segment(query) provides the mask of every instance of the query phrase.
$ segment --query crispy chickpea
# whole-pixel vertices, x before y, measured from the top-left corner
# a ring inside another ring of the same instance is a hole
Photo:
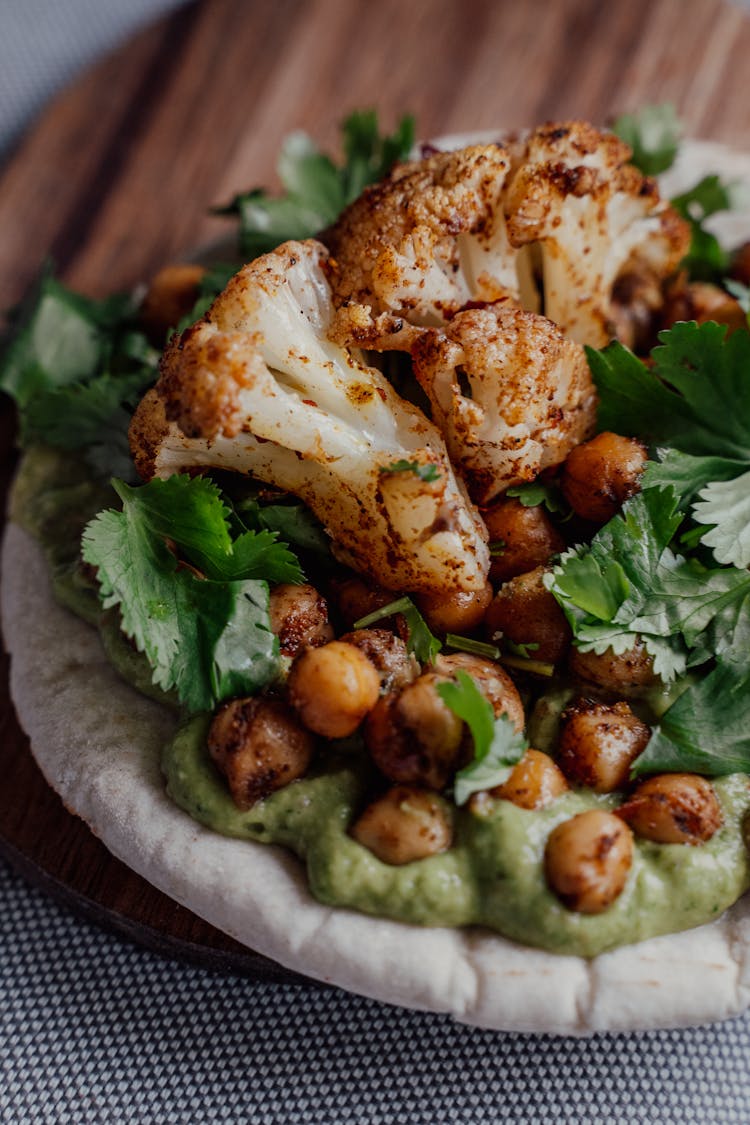
[[[227,702],[216,713],[209,728],[207,743],[210,755],[227,781],[234,802],[241,809],[248,809],[257,801],[305,774],[311,761],[315,744],[313,736],[302,727],[292,709],[280,700],[251,697]]]
[[[296,658],[289,673],[288,686],[289,698],[305,725],[314,732],[329,738],[342,738],[353,734],[366,714],[372,709],[378,699],[380,691],[380,678],[376,669],[361,650],[353,645],[338,641],[333,641],[319,648],[308,648]]]
[[[430,629],[437,633],[450,633],[462,634],[471,633],[479,626],[492,599],[493,593],[490,583],[486,582],[480,591],[460,591],[438,594],[421,594],[415,600]]]
[[[750,286],[750,240],[738,246],[733,253],[729,272],[729,276],[747,286]]]
[[[366,808],[351,828],[351,835],[385,864],[402,865],[448,850],[452,841],[452,818],[447,804],[437,793],[411,786],[401,785],[392,788]]]
[[[357,621],[396,600],[399,595],[357,577],[352,577],[334,583],[334,595],[341,616],[347,628],[351,629]],[[378,628],[387,628],[398,633],[406,641],[407,631],[403,617],[397,615],[377,621]]]
[[[492,705],[495,716],[505,713],[519,732],[523,729],[525,722],[523,704],[517,689],[511,677],[500,665],[495,662],[473,654],[463,653],[454,653],[447,656],[441,655],[437,657],[435,667],[439,672],[452,676],[459,670],[464,671],[476,680],[480,689]]]
[[[334,638],[333,630],[328,621],[328,610],[326,600],[309,584],[294,584],[278,584],[271,590],[269,608],[271,629],[279,638],[281,655],[293,657],[306,647],[320,647]]]
[[[571,650],[569,660],[569,669],[574,676],[600,689],[622,696],[638,695],[642,690],[651,687],[659,681],[659,677],[654,673],[652,660],[640,638],[633,647],[617,655],[610,647],[601,654],[590,652],[585,653],[575,648]]]
[[[561,660],[569,647],[572,634],[564,614],[554,597],[545,587],[543,583],[545,568],[540,567],[512,579],[503,585],[490,605],[485,616],[484,627],[489,638],[494,641],[504,636],[515,645],[531,645],[530,653],[535,660],[556,663]]]
[[[710,839],[723,823],[721,807],[713,787],[705,778],[694,774],[677,773],[655,776],[640,784],[627,802],[617,810],[617,815],[629,824],[638,836],[657,842],[697,845]]]
[[[532,810],[545,808],[569,788],[562,772],[549,756],[534,749],[528,749],[522,758],[514,767],[507,781],[490,791],[491,795],[510,801],[521,808]]]
[[[400,692],[382,697],[367,718],[364,730],[366,744],[377,766],[386,777],[395,782],[415,783],[439,790],[471,754],[469,735],[462,722],[441,699],[437,691],[438,684],[448,681],[459,668],[471,675],[490,702],[496,715],[506,713],[517,728],[522,729],[524,722],[523,706],[513,681],[497,664],[469,654],[456,654],[438,658],[434,670],[426,672]]]
[[[549,518],[542,505],[526,507],[516,498],[504,498],[482,513],[491,541],[499,541],[503,544],[501,553],[492,558],[489,576],[494,583],[501,583],[548,563],[551,557],[565,548],[565,541]]]
[[[164,268],[153,277],[145,295],[139,311],[140,320],[153,341],[162,345],[167,331],[177,325],[181,319],[191,311],[199,294],[199,284],[206,271],[204,267],[193,264],[174,264]]]
[[[620,274],[613,287],[611,312],[616,338],[638,354],[648,353],[654,341],[657,316],[664,303],[661,280],[658,275],[645,268]]]
[[[670,325],[679,320],[695,320],[700,324],[711,321],[726,325],[731,332],[747,327],[746,317],[738,301],[721,288],[711,283],[698,281],[672,287],[668,294],[663,313],[665,324]]]
[[[387,629],[373,627],[352,631],[341,636],[339,640],[359,648],[371,662],[379,674],[382,689],[386,691],[397,690],[414,680],[419,674],[419,665],[414,656],[409,653],[403,640]]]
[[[421,784],[435,789],[442,788],[462,762],[463,723],[445,704],[436,691],[437,684],[449,678],[427,671],[401,691],[381,697],[367,717],[364,728],[365,743],[378,768],[390,781]]]
[[[563,712],[557,760],[566,777],[575,784],[589,787],[600,793],[610,792],[627,785],[631,764],[645,748],[650,738],[650,728],[637,717],[625,701],[609,704],[586,699],[578,699]]]
[[[549,886],[567,908],[585,914],[597,914],[607,909],[623,891],[634,853],[632,834],[623,821],[611,813],[601,810],[588,810],[560,823],[549,836],[545,851],[545,872]]]
[[[640,490],[640,480],[647,458],[646,448],[642,442],[605,431],[573,449],[565,461],[561,477],[561,488],[568,503],[581,518],[597,523],[605,523],[617,513],[624,502]]]

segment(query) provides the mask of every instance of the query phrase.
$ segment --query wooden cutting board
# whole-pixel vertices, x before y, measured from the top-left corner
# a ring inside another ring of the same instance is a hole
[[[376,106],[388,127],[406,110],[415,113],[421,136],[580,117],[602,122],[625,109],[668,100],[674,102],[689,132],[750,150],[750,107],[744,77],[750,50],[750,16],[723,0],[299,0],[205,0],[188,5],[123,46],[54,101],[11,155],[0,177],[0,309],[19,300],[48,256],[66,282],[94,296],[133,286],[170,261],[226,233],[225,223],[207,215],[207,208],[253,185],[273,186],[275,157],[284,134],[303,127],[325,146],[335,148],[338,122],[350,109]],[[79,819],[68,813],[36,768],[9,701],[5,657],[0,690],[0,851],[23,874],[86,915],[160,951],[221,968],[277,980],[301,979],[243,948],[155,890],[110,856]],[[12,412],[5,405],[0,412],[0,488],[6,492],[14,464]]]

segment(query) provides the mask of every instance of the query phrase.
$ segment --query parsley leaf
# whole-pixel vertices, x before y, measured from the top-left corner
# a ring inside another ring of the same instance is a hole
[[[632,161],[645,175],[656,175],[670,168],[678,151],[681,130],[680,123],[673,105],[667,103],[645,107],[633,114],[623,114],[616,119],[612,127],[614,132],[632,148]]]
[[[386,474],[391,474],[403,472],[412,472],[420,479],[426,482],[432,482],[438,480],[441,476],[440,472],[434,464],[429,464],[425,465],[418,462],[401,459],[387,466],[381,467],[379,471]]]
[[[453,713],[468,725],[474,744],[474,760],[455,774],[454,798],[457,805],[463,805],[474,792],[491,788],[505,781],[512,766],[520,760],[528,745],[523,732],[518,732],[512,722],[503,714],[496,718],[491,704],[483,694],[474,679],[463,670],[457,670],[456,680],[437,684],[436,692]]]
[[[256,256],[274,248],[288,239],[303,239],[316,234],[336,219],[344,208],[358,196],[365,186],[382,178],[396,161],[406,159],[414,143],[414,120],[408,116],[403,117],[392,135],[380,135],[375,110],[353,112],[342,124],[343,163],[338,165],[328,156],[320,151],[310,137],[297,131],[284,140],[277,169],[285,194],[273,197],[260,188],[241,194],[215,213],[240,216],[240,247],[244,254]]]
[[[273,581],[298,580],[299,569],[286,547],[269,532],[247,532],[232,541],[227,522],[228,513],[215,486],[205,479],[177,476],[165,481],[155,480],[137,489],[118,481],[112,482],[123,502],[123,512],[103,511],[85,528],[82,543],[83,559],[97,568],[103,606],[120,608],[123,630],[151,662],[155,684],[167,691],[175,687],[182,702],[192,711],[209,709],[225,698],[254,691],[274,678],[278,664],[278,640],[270,630],[268,578]],[[177,558],[176,549],[189,565]]]

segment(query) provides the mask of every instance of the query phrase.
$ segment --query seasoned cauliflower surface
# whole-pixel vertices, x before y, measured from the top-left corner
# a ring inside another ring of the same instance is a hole
[[[241,269],[201,320],[170,342],[164,355],[159,383],[141,402],[131,425],[131,445],[138,470],[146,479],[190,469],[213,467],[235,470],[273,484],[302,498],[330,532],[340,558],[387,588],[410,591],[476,590],[483,587],[489,566],[485,527],[454,475],[440,431],[415,407],[401,399],[381,374],[326,337],[333,309],[325,269],[328,253],[319,242],[287,243]]]
[[[501,302],[483,309],[471,309],[458,313],[443,330],[426,329],[415,343],[412,354],[416,377],[430,399],[433,419],[445,436],[451,460],[464,479],[474,501],[484,506],[511,485],[534,479],[541,471],[563,461],[572,448],[594,432],[596,397],[583,349],[568,338],[548,319]]]

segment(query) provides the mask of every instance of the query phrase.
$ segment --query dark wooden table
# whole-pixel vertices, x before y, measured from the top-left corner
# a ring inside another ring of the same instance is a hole
[[[0,177],[0,309],[18,301],[48,256],[65,281],[95,296],[135,284],[167,262],[225,233],[226,226],[206,209],[253,185],[273,185],[275,157],[285,133],[303,127],[325,146],[335,147],[338,121],[351,109],[375,105],[388,126],[407,110],[416,114],[421,136],[582,116],[598,122],[648,102],[673,101],[689,133],[750,149],[750,111],[745,68],[750,57],[750,16],[723,0],[394,0],[205,0],[184,7],[101,62],[52,104],[10,158]],[[273,968],[148,886],[112,857],[47,787],[33,761],[9,700],[5,673],[0,701],[0,850],[21,870],[83,911],[154,947],[241,971],[281,977]],[[0,487],[6,489],[14,465],[12,416],[0,413]]]

